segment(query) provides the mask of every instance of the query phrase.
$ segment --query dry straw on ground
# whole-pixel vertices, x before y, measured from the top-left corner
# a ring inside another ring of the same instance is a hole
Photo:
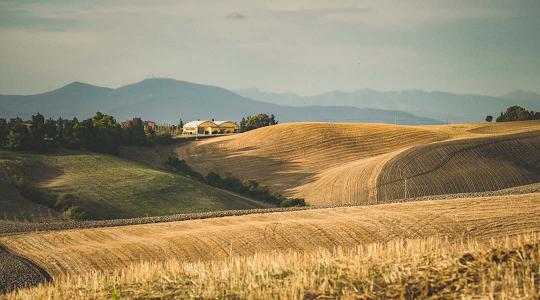
[[[331,299],[335,298],[356,299],[470,298],[507,299],[532,299],[540,297],[540,236],[537,232],[515,236],[486,240],[463,239],[451,241],[447,239],[431,237],[426,239],[402,240],[364,245],[348,248],[321,249],[310,252],[289,251],[260,254],[244,257],[235,256],[224,260],[190,263],[174,260],[165,262],[136,264],[108,276],[96,271],[85,275],[63,277],[52,284],[8,294],[7,299],[135,299],[151,298],[170,299],[200,298],[209,299]]]

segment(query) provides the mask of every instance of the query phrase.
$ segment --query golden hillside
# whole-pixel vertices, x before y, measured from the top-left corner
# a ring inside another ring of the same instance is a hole
[[[249,255],[262,252],[293,250],[303,251],[340,246],[354,247],[360,244],[391,241],[398,239],[444,236],[452,239],[467,236],[485,239],[498,236],[539,231],[540,217],[540,193],[520,195],[401,203],[261,214],[166,223],[24,234],[1,237],[0,242],[16,253],[32,260],[44,268],[56,279],[62,275],[83,274],[91,270],[110,271],[122,268],[141,261],[162,261],[177,259],[184,262],[225,258],[234,255]]]
[[[497,190],[540,182],[540,131],[535,132],[443,142],[416,147],[397,155],[384,165],[378,177],[377,186],[377,200],[381,202],[397,199],[435,195],[478,192]]]
[[[489,138],[500,135],[540,131],[540,121],[503,123],[432,126],[399,126],[384,124],[291,123],[268,127],[233,136],[214,138],[190,143],[173,150],[191,166],[203,174],[216,170],[223,175],[229,174],[242,178],[255,180],[270,187],[274,191],[282,193],[287,196],[304,198],[311,204],[335,204],[372,203],[377,201],[377,184],[380,172],[387,163],[397,155],[411,148],[449,140],[477,138]],[[485,190],[491,190],[492,186],[486,186]]]
[[[340,201],[336,198],[332,201],[321,201],[309,198],[305,191],[313,190],[310,185],[316,184],[323,173],[338,167],[345,168],[336,170],[348,173],[347,166],[357,169],[362,169],[358,172],[361,177],[353,177],[350,192],[364,196],[367,182],[379,163],[384,162],[387,154],[400,149],[446,139],[449,135],[433,130],[410,126],[397,126],[382,124],[346,124],[324,123],[292,123],[263,128],[234,136],[210,139],[189,144],[176,150],[180,156],[187,160],[188,164],[204,174],[212,171],[252,179],[267,185],[273,190],[288,196],[306,197],[311,203],[351,203],[351,201]],[[368,165],[370,169],[364,169],[363,165]],[[327,196],[341,197],[332,194]]]

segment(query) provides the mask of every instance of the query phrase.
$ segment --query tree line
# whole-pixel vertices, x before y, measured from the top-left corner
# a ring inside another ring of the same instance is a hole
[[[223,177],[215,172],[210,172],[205,176],[191,169],[184,160],[180,159],[177,156],[173,155],[168,157],[166,164],[171,171],[189,176],[195,179],[203,182],[209,185],[234,192],[240,194],[245,195],[253,199],[282,207],[302,206],[306,205],[305,200],[300,198],[287,198],[279,194],[275,194],[270,191],[267,186],[260,185],[260,184],[253,180],[240,180],[239,178],[232,176]]]
[[[116,122],[115,118],[109,115],[98,112],[92,117],[80,121],[76,118],[70,119],[59,118],[55,119],[50,118],[46,119],[42,114],[38,113],[29,120],[25,121],[18,117],[8,120],[0,118],[0,148],[5,148],[13,150],[30,150],[40,152],[46,152],[52,148],[61,147],[72,149],[86,149],[92,151],[117,155],[119,151],[119,146],[128,145],[135,145],[146,146],[160,144],[167,144],[172,142],[172,136],[169,132],[157,133],[154,128],[145,127],[143,121],[139,118],[131,119],[126,126],[122,126]]]
[[[540,120],[540,112],[529,111],[524,108],[520,106],[515,105],[507,108],[506,112],[501,112],[499,116],[496,118],[496,122],[524,121],[529,120]],[[486,117],[486,121],[490,123],[493,119],[493,116],[489,115]]]

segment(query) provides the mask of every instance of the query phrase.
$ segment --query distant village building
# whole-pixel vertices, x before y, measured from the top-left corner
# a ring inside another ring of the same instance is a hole
[[[219,127],[213,122],[205,120],[201,121],[193,121],[186,123],[183,127],[183,133],[186,134],[211,134],[216,133],[219,131]]]
[[[214,123],[219,127],[220,131],[220,133],[238,133],[240,128],[239,125],[234,122],[230,121],[215,121]]]
[[[144,127],[146,130],[150,129],[155,130],[157,126],[156,122],[147,120],[142,122]],[[133,118],[128,120],[125,120],[120,123],[121,127],[125,127],[132,126],[134,122]]]
[[[202,135],[207,134],[236,133],[239,132],[239,126],[235,122],[229,121],[220,121],[214,122],[206,120],[200,121],[193,121],[186,123],[183,127],[183,134],[198,134]]]
[[[121,127],[127,127],[131,125],[133,121],[134,120],[125,120],[120,123],[121,125]]]
[[[145,127],[145,128],[149,128],[155,130],[157,125],[156,126],[156,122],[152,121],[144,121],[143,123]]]

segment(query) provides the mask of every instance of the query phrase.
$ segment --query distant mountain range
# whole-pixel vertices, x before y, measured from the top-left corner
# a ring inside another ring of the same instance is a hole
[[[115,89],[96,86],[78,82],[74,82],[56,90],[34,95],[0,95],[0,116],[6,118],[20,116],[27,119],[33,114],[39,112],[47,117],[80,118],[90,117],[98,111],[115,116],[118,121],[134,117],[176,124],[181,118],[184,122],[199,119],[227,119],[238,121],[246,115],[260,113],[274,113],[280,122],[315,121],[393,123],[397,120],[398,124],[440,124],[440,121],[427,117],[420,117],[413,114],[392,109],[362,108],[339,104],[334,105],[311,103],[305,106],[293,106],[286,102],[277,104],[253,100],[222,88],[169,79],[149,79]]]
[[[420,116],[437,119],[441,121],[455,123],[480,122],[484,120],[486,115],[490,114],[496,117],[501,112],[511,105],[520,105],[530,110],[540,111],[540,95],[526,91],[516,91],[500,97],[456,94],[441,92],[428,92],[419,90],[384,92],[366,89],[353,92],[334,91],[313,96],[300,96],[293,93],[276,93],[264,92],[254,88],[234,91],[239,95],[256,100],[281,105],[285,104],[293,106],[315,105],[320,106],[348,106],[360,108],[392,109],[406,112]]]

